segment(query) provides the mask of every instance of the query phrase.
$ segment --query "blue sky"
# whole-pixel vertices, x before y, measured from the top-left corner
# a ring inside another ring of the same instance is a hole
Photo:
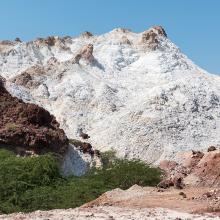
[[[13,39],[17,36],[26,41],[39,37],[43,37],[51,35],[58,35],[62,36],[67,35],[77,35],[86,30],[90,31],[96,34],[105,33],[117,27],[124,27],[132,29],[135,32],[143,31],[153,25],[162,25],[166,30],[169,38],[180,47],[182,51],[196,63],[210,72],[220,74],[220,0],[0,0],[0,39]]]

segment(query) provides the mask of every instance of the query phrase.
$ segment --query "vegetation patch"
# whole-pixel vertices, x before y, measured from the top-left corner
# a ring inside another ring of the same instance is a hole
[[[8,151],[4,150],[0,150],[0,213],[25,212],[37,210],[46,210],[58,208],[73,208],[79,206],[96,198],[106,191],[116,188],[126,189],[135,184],[143,186],[153,186],[157,185],[161,177],[161,171],[155,168],[151,168],[145,164],[139,161],[133,161],[114,159],[113,161],[113,155],[109,152],[109,163],[107,161],[103,168],[99,170],[93,170],[86,175],[81,177],[77,177],[73,176],[65,178],[60,175],[57,157],[52,154],[48,154],[36,157],[19,157]],[[104,159],[108,161],[106,153]]]

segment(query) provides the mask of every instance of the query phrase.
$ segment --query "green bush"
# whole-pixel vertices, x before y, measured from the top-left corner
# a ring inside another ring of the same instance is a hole
[[[161,178],[161,172],[159,169],[151,168],[149,166],[142,162],[134,160],[133,161],[125,160],[118,160],[110,167],[92,172],[89,177],[91,179],[100,180],[98,181],[103,181],[106,186],[109,186],[109,188],[116,188],[126,189],[130,187],[135,184],[137,184],[141,186],[153,186],[157,185]]]
[[[113,165],[117,159],[116,154],[116,152],[112,150],[108,150],[110,151],[102,152],[101,153],[101,160],[104,168],[107,168]]]
[[[36,157],[17,157],[13,154],[5,150],[0,150],[0,213],[8,213],[20,211],[27,212],[37,210],[47,210],[57,208],[73,208],[95,199],[103,193],[114,188],[118,188],[126,189],[135,184],[146,186],[154,186],[160,181],[161,171],[155,168],[151,168],[142,162],[136,161],[120,160],[113,157],[111,153],[103,155],[106,162],[104,168],[99,170],[93,170],[86,175],[81,177],[76,177],[74,176],[66,178],[62,177],[59,171],[57,157],[51,154],[44,155]]]

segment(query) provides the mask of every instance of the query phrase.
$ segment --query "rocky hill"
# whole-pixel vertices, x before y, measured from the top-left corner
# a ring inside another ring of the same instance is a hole
[[[0,41],[0,74],[7,79],[6,87],[12,94],[28,102],[34,102],[45,108],[55,116],[69,138],[78,138],[80,129],[89,134],[91,144],[100,150],[115,149],[120,157],[139,158],[151,163],[156,163],[163,159],[174,159],[174,155],[180,151],[205,149],[210,145],[218,145],[220,141],[220,77],[210,74],[198,67],[183,54],[178,47],[169,40],[165,31],[162,27],[157,26],[140,33],[134,33],[126,29],[116,29],[103,35],[95,36],[88,32],[76,37],[49,37],[45,39],[38,39],[30,42],[8,41]]]

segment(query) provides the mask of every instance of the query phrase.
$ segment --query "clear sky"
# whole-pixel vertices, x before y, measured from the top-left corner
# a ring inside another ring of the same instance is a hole
[[[97,34],[105,33],[117,27],[124,27],[132,29],[135,32],[141,32],[153,25],[162,25],[166,30],[170,39],[180,47],[182,51],[196,63],[210,72],[220,74],[220,0],[0,0],[0,39],[13,39],[17,36],[26,41],[39,37],[43,37],[51,35],[61,35],[59,36],[69,35],[73,36],[87,30]]]

